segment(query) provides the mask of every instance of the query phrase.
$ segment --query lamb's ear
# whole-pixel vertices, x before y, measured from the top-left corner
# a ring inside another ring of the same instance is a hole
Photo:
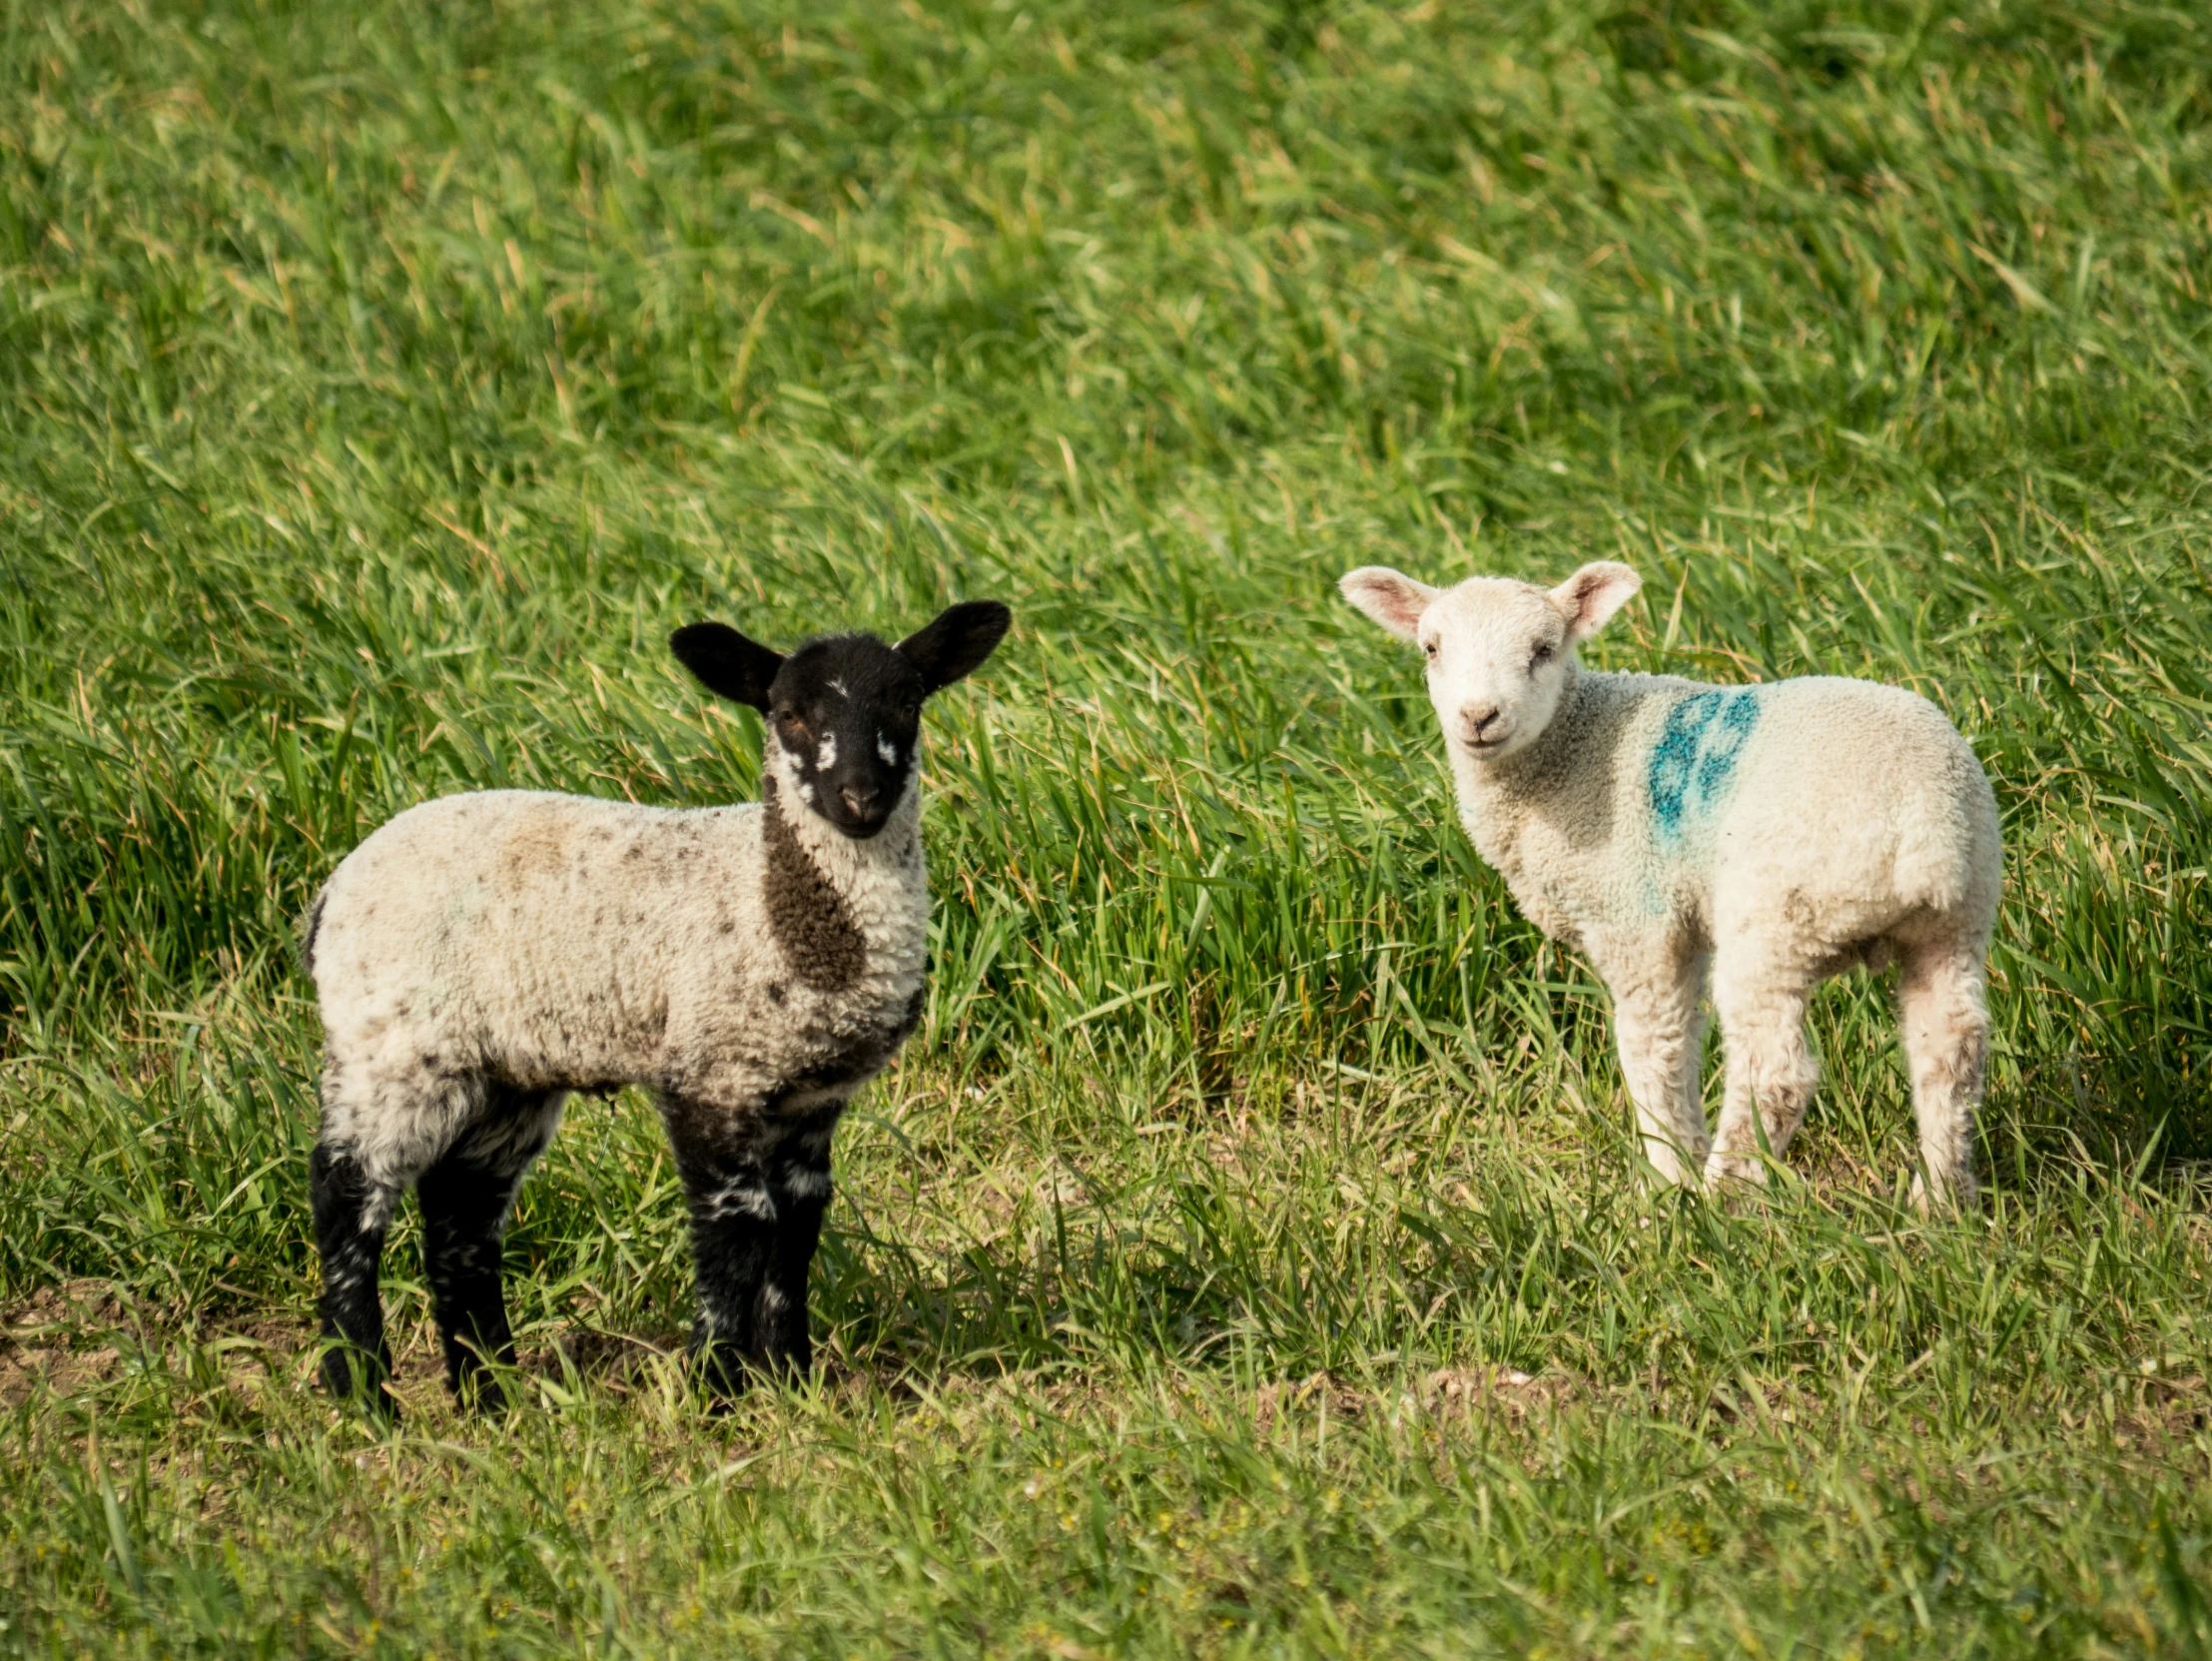
[[[1388,631],[1408,641],[1416,641],[1418,620],[1440,591],[1388,567],[1372,566],[1353,570],[1339,580],[1339,588],[1347,600]]]
[[[1008,606],[992,599],[956,603],[923,628],[898,644],[896,649],[924,674],[927,691],[933,693],[969,675],[991,655],[1011,626],[1012,614]]]
[[[770,687],[785,660],[782,655],[720,622],[699,622],[679,628],[670,637],[670,649],[701,684],[719,696],[766,712]]]
[[[1641,588],[1642,578],[1628,565],[1610,561],[1589,562],[1551,592],[1549,597],[1567,619],[1569,644],[1576,643],[1594,634]]]

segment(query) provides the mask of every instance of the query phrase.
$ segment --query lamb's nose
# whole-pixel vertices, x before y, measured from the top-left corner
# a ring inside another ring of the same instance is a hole
[[[1463,709],[1463,718],[1472,736],[1478,741],[1483,739],[1486,729],[1497,720],[1500,712],[1495,705],[1477,708],[1471,706]]]
[[[873,809],[879,794],[873,786],[854,786],[841,789],[840,795],[848,811],[857,817],[867,817]]]

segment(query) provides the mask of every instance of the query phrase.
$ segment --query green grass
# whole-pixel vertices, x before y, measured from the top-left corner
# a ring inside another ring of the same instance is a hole
[[[788,7],[732,0],[332,5],[12,2],[0,14],[0,1655],[2111,1655],[2212,1653],[2212,1243],[2200,1173],[2212,1154],[2212,20],[2153,3],[1257,4]],[[306,1177],[318,1035],[293,923],[332,864],[388,813],[438,791],[514,783],[687,803],[753,795],[758,729],[697,696],[664,651],[671,625],[719,614],[779,642],[853,621],[889,632],[986,593],[1018,608],[1010,646],[931,718],[935,971],[924,1032],[849,1122],[816,1300],[823,1383],[704,1418],[668,1357],[688,1282],[676,1187],[645,1103],[584,1104],[526,1189],[508,1254],[528,1405],[490,1426],[442,1408],[407,1224],[389,1259],[409,1421],[383,1437],[309,1390]],[[1594,656],[1730,681],[1836,671],[1912,684],[1954,714],[1996,781],[2009,845],[1980,1217],[1922,1225],[1901,1206],[1911,1117],[1882,986],[1842,983],[1815,1006],[1830,1078],[1787,1187],[1755,1209],[1639,1194],[1604,1000],[1581,962],[1542,943],[1460,835],[1414,667],[1332,594],[1351,565],[1557,576],[1600,554],[1636,563],[1648,586]]]

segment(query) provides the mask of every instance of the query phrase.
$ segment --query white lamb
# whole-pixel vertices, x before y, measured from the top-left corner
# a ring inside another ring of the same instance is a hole
[[[326,1382],[391,1411],[377,1274],[387,1222],[410,1184],[422,1208],[426,1275],[454,1392],[489,1407],[498,1397],[482,1363],[513,1357],[500,1280],[500,1234],[520,1177],[553,1135],[566,1096],[640,1083],[656,1095],[688,1198],[698,1286],[694,1346],[716,1388],[734,1390],[751,1370],[805,1371],[810,1359],[805,1288],[831,1187],[831,1135],[851,1095],[894,1057],[921,1012],[929,901],[919,831],[919,719],[925,698],[981,665],[1010,625],[1001,603],[958,604],[896,647],[860,634],[812,640],[785,657],[720,623],[693,624],[673,635],[673,651],[709,690],[764,713],[763,803],[678,811],[540,792],[495,791],[446,796],[398,814],[340,863],[312,912],[305,954],[327,1031],[322,1127],[310,1174],[322,1267]]]
[[[1988,1043],[1983,967],[2001,890],[2002,850],[1994,794],[1966,742],[1936,707],[1901,688],[1823,676],[1726,689],[1678,678],[1581,670],[1574,647],[1597,631],[1642,585],[1631,567],[1596,561],[1555,588],[1480,576],[1441,591],[1385,567],[1362,567],[1340,579],[1344,596],[1384,628],[1425,649],[1429,693],[1445,732],[1464,828],[1533,922],[1587,956],[1614,995],[1619,1054],[1649,1162],[1666,1181],[1765,1181],[1764,1151],[1779,1159],[1804,1120],[1819,1077],[1804,1025],[1813,986],[1850,967],[1901,964],[1901,1023],[1921,1143],[1915,1202],[1965,1204],[1974,1196],[1971,1141]],[[1703,1007],[1709,968],[1727,1059],[1725,1103],[1710,1151],[1699,1086]]]

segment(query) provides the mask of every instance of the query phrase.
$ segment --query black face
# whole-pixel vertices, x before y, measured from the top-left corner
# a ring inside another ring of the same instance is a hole
[[[992,600],[954,605],[918,633],[892,647],[872,635],[852,634],[811,640],[786,658],[721,623],[699,623],[677,630],[670,643],[678,658],[713,692],[763,711],[770,739],[790,758],[802,803],[848,837],[867,839],[881,830],[903,797],[916,761],[921,707],[927,695],[967,675],[991,654],[1011,623],[1009,608]]]
[[[864,839],[879,832],[903,795],[915,761],[921,711],[928,689],[924,674],[894,648],[867,634],[813,640],[788,657],[770,687],[766,717],[769,734],[790,759],[801,800],[846,835]]]

